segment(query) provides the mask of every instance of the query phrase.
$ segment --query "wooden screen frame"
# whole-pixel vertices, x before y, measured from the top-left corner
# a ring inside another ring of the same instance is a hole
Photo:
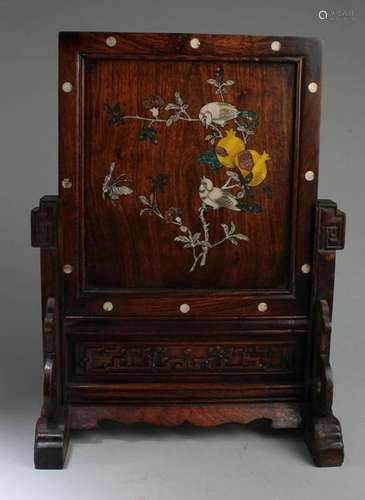
[[[61,252],[60,265],[72,264],[74,272],[64,275],[62,287],[66,315],[110,315],[126,317],[181,317],[178,305],[188,300],[190,307],[189,318],[239,318],[259,315],[268,316],[307,316],[310,304],[311,274],[305,274],[300,270],[303,263],[312,263],[312,255],[314,227],[314,209],[317,197],[321,79],[321,43],[315,39],[288,37],[262,37],[231,35],[107,33],[60,33],[59,74],[59,190],[61,202],[61,217],[60,230]],[[257,290],[137,289],[86,291],[82,289],[80,262],[80,226],[82,177],[80,173],[83,154],[83,144],[80,126],[82,119],[83,88],[84,78],[82,61],[85,57],[146,59],[203,60],[294,62],[297,66],[297,76],[295,125],[291,236],[291,286],[289,290]],[[114,310],[105,314],[102,308],[103,301],[112,299]],[[270,306],[266,312],[259,312],[257,306],[260,301],[266,301]],[[114,47],[109,47],[105,40],[112,35],[118,41]],[[305,173],[309,170],[314,171],[314,180],[310,182],[305,181]],[[192,48],[189,41],[193,38],[200,38],[199,49]],[[69,81],[72,85],[72,92],[63,92],[62,84]],[[314,93],[309,92],[308,85],[314,81],[318,86],[318,91]],[[64,189],[61,181],[66,178],[72,182],[71,189]],[[280,41],[280,51],[274,51],[271,47],[273,41]]]

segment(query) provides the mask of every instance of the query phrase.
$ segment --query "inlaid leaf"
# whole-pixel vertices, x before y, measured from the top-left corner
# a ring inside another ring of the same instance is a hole
[[[253,177],[253,173],[251,172],[245,176],[244,179],[244,184],[248,184],[247,185],[252,181]]]
[[[153,211],[149,208],[144,208],[142,209],[141,209],[139,214],[140,216],[144,214],[145,213],[149,213],[147,214],[152,215]]]
[[[176,103],[180,106],[184,105],[183,104],[183,101],[179,92],[175,92],[175,97]]]
[[[206,164],[209,166],[209,171],[213,172],[214,171],[219,169],[223,167],[223,166],[219,161],[215,152],[213,149],[210,149],[206,152],[201,154],[197,159],[198,162]]]
[[[228,235],[229,229],[227,224],[223,223],[221,225],[226,236]]]
[[[184,243],[190,243],[190,241],[188,237],[184,236],[176,236],[174,239],[174,241],[176,241]]]
[[[108,113],[111,113],[112,111],[112,110],[108,103],[106,101],[104,104],[104,111]]]
[[[127,195],[133,193],[133,190],[127,186],[120,186],[118,187],[114,187],[112,188],[114,193],[118,195]]]
[[[247,118],[251,120],[256,120],[257,116],[257,113],[252,111],[244,110],[240,110],[238,116],[242,118]]]
[[[124,118],[125,114],[122,110],[119,101],[113,106],[112,107],[108,104],[107,100],[104,104],[104,110],[109,116],[108,124],[111,126],[118,124],[123,124],[124,122]]]
[[[234,238],[241,240],[243,240],[247,241],[250,239],[247,236],[240,233],[236,233],[234,236]]]
[[[240,209],[241,211],[245,211],[256,214],[260,213],[262,210],[261,206],[258,204],[252,201],[244,202],[242,200],[238,200],[238,204],[237,205]]]
[[[165,110],[167,111],[172,110],[178,110],[179,108],[180,107],[173,103],[169,103],[165,106]]]
[[[151,143],[156,144],[158,143],[157,136],[157,131],[151,126],[147,125],[143,125],[139,137],[140,141],[145,141],[146,139],[150,140]]]
[[[238,181],[240,180],[239,175],[235,172],[231,170],[228,170],[226,173],[227,176],[230,177],[235,180]]]
[[[261,189],[267,198],[271,200],[272,198],[272,190],[270,186],[265,183],[262,183],[261,185]]]
[[[163,192],[163,189],[167,181],[167,175],[162,173],[155,178],[151,176],[148,177],[148,180],[151,182],[152,186],[152,192],[154,193],[159,192]]]
[[[139,201],[140,200],[142,204],[147,205],[149,205],[149,203],[147,199],[144,195],[140,195],[139,197]]]

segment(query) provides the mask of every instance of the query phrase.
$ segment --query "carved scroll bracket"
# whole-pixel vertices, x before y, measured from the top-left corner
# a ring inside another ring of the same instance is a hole
[[[56,306],[54,297],[50,297],[47,301],[45,318],[43,323],[44,339],[44,362],[43,401],[42,415],[51,418],[55,417],[57,405],[57,388],[56,365]]]
[[[342,464],[344,456],[343,442],[340,423],[332,413],[333,393],[333,381],[330,360],[331,324],[334,283],[336,250],[344,249],[345,235],[345,214],[337,209],[337,205],[329,200],[319,200],[316,209],[316,235],[313,260],[312,322],[312,361],[310,391],[310,404],[306,421],[306,439],[314,460],[318,466],[334,466]]]
[[[317,243],[319,252],[331,252],[343,249],[345,244],[345,235],[346,217],[344,213],[338,209],[335,202],[328,200],[319,200],[317,206],[317,234],[318,238]]]
[[[330,362],[331,323],[333,294],[335,270],[336,251],[345,247],[345,232],[346,218],[344,213],[337,209],[337,204],[329,200],[318,200],[316,211],[316,238],[314,250],[314,261],[312,309],[313,353],[312,380],[312,390],[313,410],[319,415],[330,415],[332,406],[333,383]]]
[[[315,409],[318,415],[329,415],[332,413],[333,391],[333,382],[332,371],[330,362],[331,323],[329,306],[327,300],[321,299],[318,304],[316,320],[317,325],[315,330],[318,334],[318,356],[316,372],[316,383],[314,387],[314,394],[313,396]]]
[[[316,209],[316,238],[314,250],[314,278],[312,298],[313,361],[312,374],[312,394],[315,411],[322,415],[331,414],[333,386],[331,370],[329,359],[330,354],[332,304],[333,299],[336,250],[343,249],[345,240],[345,214],[337,209],[337,205],[329,200],[319,200]]]

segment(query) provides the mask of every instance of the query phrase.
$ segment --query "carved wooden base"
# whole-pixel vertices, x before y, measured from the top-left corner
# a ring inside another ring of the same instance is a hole
[[[52,420],[46,418],[41,416],[37,422],[35,432],[34,457],[34,464],[36,469],[63,469],[69,441],[70,419],[67,411],[63,415],[56,417]]]
[[[221,425],[227,423],[238,423],[245,424],[259,420],[266,420],[271,422],[272,429],[294,429],[302,426],[302,415],[301,406],[296,403],[250,403],[236,404],[207,404],[185,405],[143,405],[133,406],[125,405],[103,406],[72,406],[72,412],[71,425],[72,429],[95,429],[99,421],[108,420],[124,424],[139,423],[146,423],[170,427],[188,423],[198,426],[209,427]]]
[[[36,425],[34,456],[34,461],[36,469],[63,469],[69,441],[69,429],[95,429],[100,421],[107,420],[128,424],[138,422],[150,423],[155,425],[174,426],[187,422],[200,426],[214,426],[232,422],[245,424],[258,420],[270,420],[272,428],[281,428],[294,429],[302,426],[302,410],[300,404],[290,403],[275,403],[249,404],[238,405],[164,406],[127,406],[123,405],[111,406],[74,406],[52,420],[41,416]],[[315,465],[322,467],[329,466],[339,466],[343,463],[344,455],[341,426],[338,420],[334,415],[320,417],[306,416],[305,427],[305,436],[308,447],[312,455]]]
[[[318,417],[308,417],[306,424],[306,441],[313,458],[315,464],[320,467],[338,466],[342,465],[344,458],[344,448],[341,427],[339,420],[335,416],[331,415],[332,416]]]

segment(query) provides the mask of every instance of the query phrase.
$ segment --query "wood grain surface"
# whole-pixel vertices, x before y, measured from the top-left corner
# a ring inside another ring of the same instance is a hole
[[[197,158],[210,147],[204,139],[208,132],[200,122],[180,121],[168,127],[163,124],[156,124],[158,144],[138,140],[142,124],[139,120],[126,120],[123,125],[108,127],[108,116],[104,111],[104,102],[120,102],[127,115],[149,116],[142,101],[151,95],[161,95],[173,102],[175,92],[179,91],[185,102],[189,103],[189,113],[196,117],[204,104],[217,100],[212,85],[207,84],[207,80],[215,76],[217,64],[204,61],[187,62],[86,59],[84,63],[85,107],[84,119],[85,135],[83,193],[83,212],[80,216],[85,228],[81,259],[85,272],[84,280],[86,289],[155,288],[203,288],[287,289],[290,277],[290,229],[293,168],[293,131],[295,120],[296,65],[292,63],[226,63],[222,65],[226,77],[234,81],[226,98],[240,109],[256,111],[258,118],[257,131],[246,146],[258,151],[268,151],[271,157],[267,182],[272,190],[272,199],[268,200],[260,189],[255,190],[255,197],[262,207],[262,213],[234,212],[226,209],[209,211],[207,215],[211,235],[220,240],[222,234],[221,224],[232,220],[240,231],[250,238],[236,247],[228,242],[211,251],[206,265],[190,274],[191,253],[173,239],[180,234],[175,226],[164,223],[156,217],[139,215],[142,206],[138,196],[150,192],[149,176],[156,177],[161,173],[168,175],[164,192],[159,193],[159,202],[164,209],[179,207],[185,224],[196,232],[200,230],[198,211],[201,202],[198,193],[201,178],[208,175],[218,187],[225,183],[226,168],[210,174],[207,166],[198,162]],[[120,171],[126,172],[134,191],[131,196],[125,196],[113,205],[101,198],[101,186],[113,160]],[[232,123],[227,123],[225,130],[232,128]]]

